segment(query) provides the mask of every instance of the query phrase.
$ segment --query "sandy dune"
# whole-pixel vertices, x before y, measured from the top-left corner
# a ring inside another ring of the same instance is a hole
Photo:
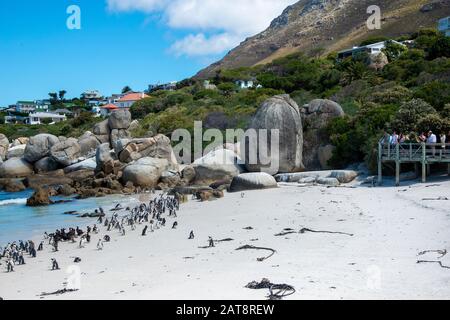
[[[450,269],[441,268],[437,263],[417,263],[417,260],[441,261],[443,265],[450,265],[450,253],[439,259],[439,254],[432,252],[418,255],[421,251],[450,249],[450,200],[421,200],[425,198],[450,197],[450,181],[436,181],[425,184],[412,184],[408,186],[371,188],[360,186],[352,188],[300,187],[296,184],[284,184],[277,189],[231,194],[220,200],[204,203],[190,201],[182,206],[177,219],[179,225],[176,230],[170,229],[174,219],[168,218],[168,226],[144,237],[140,236],[143,224],[134,231],[128,230],[126,236],[120,236],[117,231],[111,232],[112,242],[106,243],[103,251],[96,251],[97,238],[105,234],[103,228],[84,249],[79,249],[77,244],[61,244],[59,253],[51,253],[49,245],[36,259],[26,258],[26,266],[17,266],[15,273],[7,274],[2,262],[0,277],[0,297],[7,299],[265,299],[268,291],[248,289],[244,287],[249,282],[267,277],[274,283],[286,283],[294,286],[297,292],[287,299],[450,299]],[[53,292],[64,287],[69,275],[66,271],[76,256],[81,258],[81,290],[56,296],[38,297],[43,292]],[[276,254],[261,263],[256,258],[268,255],[266,251],[247,250],[237,251],[235,249],[246,244],[276,249]],[[286,228],[346,232],[354,235],[309,232],[274,236]],[[207,245],[208,235],[218,240],[232,237],[233,241],[219,243],[213,248],[198,248]],[[63,270],[50,272],[50,260],[54,256]],[[190,230],[195,232],[195,240],[187,240]]]

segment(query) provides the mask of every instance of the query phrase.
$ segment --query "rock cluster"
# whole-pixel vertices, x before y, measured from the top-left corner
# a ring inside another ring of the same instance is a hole
[[[110,194],[128,194],[153,189],[171,190],[178,195],[192,194],[203,201],[223,197],[223,190],[234,192],[278,187],[277,182],[294,182],[332,186],[350,182],[356,177],[357,173],[349,171],[319,172],[300,172],[306,169],[325,169],[334,149],[326,135],[325,128],[332,119],[343,116],[342,108],[335,102],[328,100],[314,100],[301,108],[287,95],[279,95],[268,99],[262,104],[251,123],[250,129],[256,129],[256,135],[240,143],[234,144],[227,143],[206,154],[189,165],[179,165],[168,137],[160,134],[144,138],[132,138],[130,132],[138,126],[137,121],[132,122],[130,112],[126,110],[114,111],[109,118],[97,124],[79,138],[59,137],[49,134],[39,134],[30,138],[19,138],[10,143],[6,136],[0,134],[0,189],[16,191],[32,188],[36,190],[28,205],[44,205],[52,203],[49,195],[67,195],[77,194],[79,198],[98,197]],[[274,153],[279,165],[272,173],[266,163],[250,161],[248,147],[256,147],[256,155],[262,152],[268,154]],[[279,135],[279,149],[273,146],[269,133],[266,146],[252,143],[251,139],[258,139],[264,131],[278,130]],[[243,146],[247,154],[240,154]]]

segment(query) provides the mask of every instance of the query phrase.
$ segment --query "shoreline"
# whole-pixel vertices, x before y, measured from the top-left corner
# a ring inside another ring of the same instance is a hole
[[[329,188],[322,186],[301,187],[297,184],[283,184],[279,188],[239,193],[226,193],[223,199],[203,203],[191,200],[181,206],[177,219],[170,218],[166,227],[142,237],[141,232],[144,225],[138,225],[136,231],[127,230],[126,236],[120,236],[118,231],[111,232],[111,243],[106,243],[102,251],[96,250],[97,238],[105,234],[103,226],[84,249],[79,249],[77,244],[61,243],[59,253],[52,253],[47,245],[36,259],[26,258],[26,266],[17,266],[16,272],[7,274],[1,265],[0,281],[6,285],[0,288],[0,296],[4,299],[203,299],[211,300],[230,299],[265,299],[268,290],[252,290],[243,287],[250,282],[267,278],[274,283],[286,283],[295,287],[297,293],[285,299],[447,299],[450,293],[447,281],[449,272],[435,263],[416,263],[420,260],[439,260],[445,265],[450,265],[450,255],[439,258],[431,252],[419,256],[422,251],[450,249],[447,236],[450,225],[450,201],[421,200],[427,198],[449,197],[450,181],[434,180],[426,184],[411,183],[407,186],[373,188],[362,186],[351,188]],[[66,268],[75,264],[81,269],[81,290],[60,295],[38,297],[43,292],[52,292],[63,289],[69,275]],[[248,250],[235,251],[245,245],[273,248],[277,252],[262,263],[256,259],[265,255],[266,251]],[[274,236],[288,228],[298,231],[303,228],[352,234],[301,233]],[[213,248],[204,249],[209,235],[218,240],[229,238],[234,240],[219,243]],[[62,270],[50,272],[50,257],[56,257]],[[195,232],[195,240],[186,240],[191,229]],[[174,231],[170,227],[175,219],[180,224]],[[83,260],[78,264],[73,263],[74,255]]]

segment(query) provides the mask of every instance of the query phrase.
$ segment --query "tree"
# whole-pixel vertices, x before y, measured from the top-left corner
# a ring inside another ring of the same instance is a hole
[[[370,72],[367,67],[365,63],[352,61],[345,67],[343,75],[343,80],[344,84],[351,84],[353,81],[358,80],[364,80],[369,78],[370,74]]]
[[[54,92],[49,93],[48,94],[50,97],[50,99],[52,103],[57,101],[58,99],[58,94]]]
[[[420,98],[429,103],[439,111],[443,110],[445,105],[450,102],[450,84],[442,81],[436,81],[436,80],[424,84],[423,86],[419,87],[415,94],[415,98]]]
[[[391,128],[400,132],[408,133],[413,131],[418,132],[419,128],[418,125],[420,120],[425,117],[431,114],[437,114],[437,111],[428,103],[421,99],[415,99],[403,104],[400,108],[391,124]]]
[[[439,57],[450,57],[450,37],[444,36],[445,35],[440,35],[436,41],[433,44],[430,49],[429,54],[429,58],[431,59],[435,59]]]
[[[387,57],[389,61],[390,62],[394,61],[399,58],[401,54],[407,51],[407,50],[406,46],[396,43],[392,41],[387,41],[385,47],[382,51]]]
[[[223,92],[227,95],[228,95],[236,89],[236,85],[235,84],[230,82],[225,82],[227,83],[222,83],[218,85],[218,89]]]
[[[67,92],[66,90],[60,90],[59,93],[59,99],[62,101],[64,101],[65,96]]]
[[[127,94],[125,93],[131,92],[133,91],[131,87],[129,86],[125,86],[122,90],[122,94]]]

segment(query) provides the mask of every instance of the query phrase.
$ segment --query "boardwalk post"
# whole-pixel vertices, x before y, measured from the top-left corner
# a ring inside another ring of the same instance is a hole
[[[401,185],[400,184],[400,157],[399,152],[400,148],[398,143],[396,146],[396,158],[395,162],[396,168],[395,166],[395,171],[396,179],[395,177],[396,185],[397,186]]]
[[[383,143],[379,142],[378,147],[378,185],[381,186],[382,184],[382,149],[382,144]],[[449,171],[450,169],[450,164],[449,166]],[[450,170],[449,173],[450,175]]]
[[[425,183],[426,181],[426,147],[424,143],[422,143],[422,176],[422,182]]]

